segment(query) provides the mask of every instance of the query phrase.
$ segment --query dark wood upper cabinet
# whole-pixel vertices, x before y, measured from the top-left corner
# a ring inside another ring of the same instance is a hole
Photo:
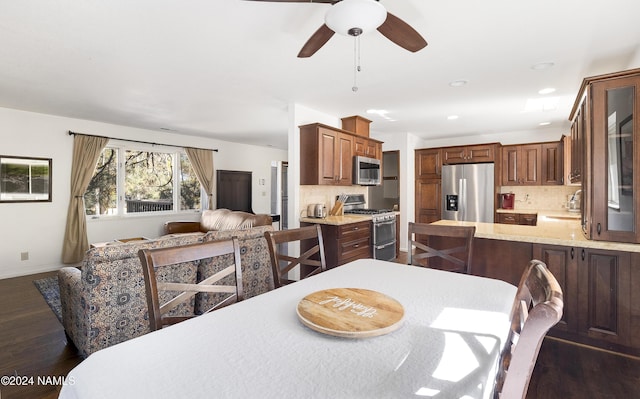
[[[564,166],[563,157],[563,145],[561,140],[557,142],[524,144],[518,145],[508,145],[502,147],[502,186],[529,185],[563,185]]]
[[[583,230],[587,238],[595,240],[640,243],[640,202],[636,193],[640,183],[640,156],[636,148],[640,130],[636,119],[640,113],[640,69],[626,71],[593,77],[584,79],[570,118],[573,122],[572,130],[581,130],[583,134],[581,146],[582,156],[581,172],[582,190],[582,222]]]
[[[421,149],[415,151],[415,179],[441,178],[442,158],[442,151],[438,148],[433,149]]]
[[[300,180],[300,185],[352,185],[352,174],[354,150],[354,135],[334,128],[316,123],[300,127],[300,155],[301,159]]]
[[[442,163],[445,164],[480,163],[495,162],[496,158],[496,151],[499,144],[493,143],[491,144],[487,144],[464,146],[446,147],[442,149]]]

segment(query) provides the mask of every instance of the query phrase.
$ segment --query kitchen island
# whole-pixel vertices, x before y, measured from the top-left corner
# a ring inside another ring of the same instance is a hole
[[[640,356],[640,295],[640,245],[634,244],[587,240],[582,233],[580,222],[572,213],[560,212],[538,212],[538,221],[536,226],[449,221],[441,220],[434,224],[459,226],[470,225],[477,227],[473,245],[473,261],[470,274],[494,278],[517,284],[525,267],[531,259],[538,259],[546,263],[561,285],[565,301],[563,319],[551,330],[550,335],[576,342],[622,353]]]
[[[324,218],[314,218],[304,217],[300,219],[300,225],[305,226],[313,224],[320,224],[325,245],[325,256],[327,265],[329,269],[357,259],[372,258],[390,260],[398,256],[399,228],[399,212],[395,212],[395,218],[376,221],[373,219],[381,215],[348,214],[337,216],[328,216]],[[378,241],[375,241],[376,233]]]

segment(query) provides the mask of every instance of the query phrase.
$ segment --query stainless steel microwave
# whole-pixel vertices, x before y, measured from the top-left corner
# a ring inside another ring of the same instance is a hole
[[[381,185],[381,162],[377,159],[360,156],[355,156],[353,159],[353,184],[369,186],[370,185]]]

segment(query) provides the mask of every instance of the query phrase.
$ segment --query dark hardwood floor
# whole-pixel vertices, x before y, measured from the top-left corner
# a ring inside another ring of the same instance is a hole
[[[56,398],[61,386],[38,384],[37,377],[61,377],[81,361],[74,347],[68,344],[62,327],[32,282],[32,281],[55,273],[46,273],[36,275],[0,280],[0,372],[0,376],[15,375],[34,378],[34,384],[22,387],[10,386],[0,386],[0,399],[25,398]],[[543,344],[527,395],[528,399],[557,399],[640,398],[640,359],[618,355],[547,338]],[[407,258],[401,257],[400,262]]]

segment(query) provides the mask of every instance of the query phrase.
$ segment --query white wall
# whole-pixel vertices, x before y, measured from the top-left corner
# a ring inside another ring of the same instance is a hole
[[[251,171],[253,175],[253,210],[258,213],[270,213],[270,169],[271,161],[287,160],[287,151],[227,142],[199,137],[174,134],[82,120],[0,108],[0,154],[5,155],[53,158],[52,191],[53,202],[43,203],[0,203],[0,278],[31,274],[60,268],[63,238],[69,198],[71,162],[73,147],[73,136],[68,135],[68,131],[153,142],[171,145],[218,148],[219,152],[214,154],[214,165],[216,169]],[[198,220],[199,213],[151,216],[131,216],[108,220],[88,220],[88,242],[106,241],[118,238],[143,236],[156,237],[162,233],[162,224],[168,220]],[[21,261],[21,252],[29,252],[29,260]],[[259,185],[260,178],[265,180],[265,185]]]

